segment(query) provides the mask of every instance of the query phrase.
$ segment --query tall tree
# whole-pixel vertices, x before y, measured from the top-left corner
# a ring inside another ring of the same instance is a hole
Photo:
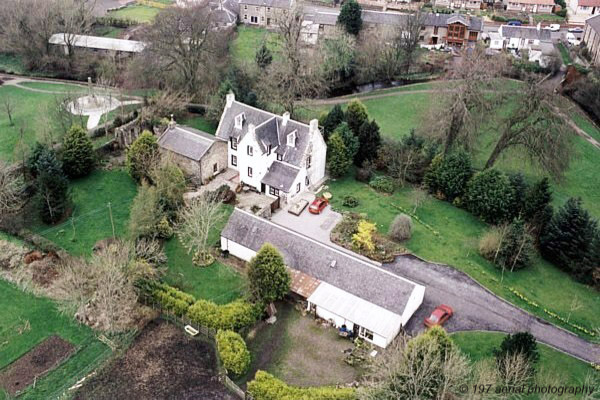
[[[353,99],[348,105],[346,113],[346,120],[349,127],[355,135],[359,136],[359,131],[364,122],[368,121],[368,115],[367,110],[363,103],[358,99]]]
[[[347,0],[343,5],[338,16],[337,20],[337,24],[341,26],[350,34],[357,36],[362,28],[362,8],[356,0]]]
[[[495,169],[489,169],[478,173],[468,182],[467,189],[465,193],[465,203],[470,212],[489,223],[496,224],[509,221],[512,215],[511,205],[513,204],[513,191],[508,178],[504,173]]]
[[[525,206],[526,198],[529,191],[528,183],[525,180],[523,174],[519,172],[520,173],[510,174],[508,175],[511,186],[513,190],[513,195],[511,208],[513,217],[518,218],[523,217]]]
[[[130,175],[137,181],[148,180],[152,177],[150,175],[157,162],[159,157],[158,146],[156,137],[149,131],[143,131],[141,135],[133,142],[127,151],[126,156],[126,164]]]
[[[227,54],[227,47],[230,32],[222,29],[216,29],[214,14],[208,2],[200,2],[191,7],[170,7],[160,12],[144,34],[144,39],[147,44],[144,50],[147,69],[151,71],[162,85],[168,84],[176,89],[183,89],[194,98],[199,98],[202,93],[200,89],[215,81]]]
[[[25,199],[24,195],[25,185],[22,175],[18,173],[17,169],[1,160],[0,162],[0,222],[4,216],[21,209]]]
[[[360,166],[366,161],[374,160],[377,156],[377,153],[381,144],[381,138],[378,124],[373,119],[371,122],[365,121],[359,130],[358,141],[359,139],[359,149],[354,158],[355,165]]]
[[[263,70],[268,67],[271,63],[273,59],[272,53],[267,46],[264,40],[259,48],[256,52],[255,57],[255,61],[258,67]]]
[[[553,95],[531,80],[526,82],[524,90],[516,100],[516,104],[500,124],[500,135],[486,163],[485,168],[491,168],[505,151],[509,149],[514,149],[522,152],[528,156],[532,162],[537,164],[556,178],[560,178],[569,165],[572,149],[570,134],[564,125],[562,120],[552,109]]]
[[[538,238],[540,233],[543,232],[545,227],[552,217],[553,209],[551,204],[552,200],[552,190],[551,190],[548,178],[544,177],[537,182],[528,190],[524,203],[524,208],[523,210],[524,218],[532,228],[533,233],[536,238]]]
[[[426,14],[422,13],[419,8],[415,13],[403,15],[402,23],[397,33],[395,42],[395,48],[400,51],[402,59],[402,65],[403,73],[408,74],[415,63],[418,52],[420,48],[420,36],[425,23]]]
[[[508,227],[504,236],[502,237],[500,246],[495,257],[495,263],[503,268],[510,269],[511,272],[515,270],[527,267],[530,263],[535,253],[535,249],[533,239],[529,233],[524,223],[521,219],[515,219]]]
[[[73,126],[67,133],[64,139],[63,144],[62,158],[64,172],[71,178],[76,178],[88,175],[94,168],[96,160],[92,142],[88,135],[86,130],[79,126]]]
[[[343,111],[340,105],[336,104],[329,112],[324,119],[321,124],[323,128],[324,139],[327,141],[331,133],[345,120],[345,116]]]
[[[593,244],[598,231],[597,223],[583,207],[581,199],[577,198],[570,198],[555,214],[540,237],[540,248],[542,256],[573,275],[584,282],[590,282],[592,278],[591,271]]]
[[[352,163],[352,159],[348,157],[348,152],[344,143],[344,142],[339,133],[335,132],[329,137],[327,156],[327,166],[332,177],[342,177],[347,173]]]
[[[473,174],[473,170],[470,156],[465,151],[459,151],[446,156],[440,154],[433,159],[424,179],[425,184],[431,193],[435,194],[437,197],[452,201],[463,196],[467,188],[468,183]]]
[[[248,276],[250,289],[255,298],[263,303],[268,304],[281,299],[287,294],[290,288],[291,278],[280,252],[271,244],[265,242],[254,257],[250,261],[248,265]]]
[[[353,132],[345,122],[343,122],[334,130],[334,134],[338,134],[341,138],[344,143],[346,150],[347,154],[347,158],[352,161],[358,152],[360,147],[359,139]]]
[[[69,201],[68,196],[68,181],[63,171],[61,162],[58,160],[54,151],[46,151],[41,154],[36,163],[36,169],[37,173],[36,184],[38,189],[39,201],[39,207],[42,220],[46,223],[54,223],[60,220],[67,210]]]
[[[334,32],[321,40],[319,50],[322,59],[321,64],[323,77],[332,85],[347,85],[347,83],[354,75],[356,63],[356,38],[337,27]]]

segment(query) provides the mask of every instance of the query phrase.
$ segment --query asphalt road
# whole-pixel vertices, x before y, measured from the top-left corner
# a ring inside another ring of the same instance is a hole
[[[465,274],[451,267],[422,261],[412,256],[397,257],[394,263],[382,265],[383,267],[425,286],[425,298],[423,304],[410,320],[406,330],[412,334],[424,329],[423,320],[438,304],[447,304],[453,307],[455,314],[444,327],[450,332],[476,330],[511,332],[528,331],[539,341],[571,355],[590,362],[600,363],[600,347],[528,313],[493,295]]]

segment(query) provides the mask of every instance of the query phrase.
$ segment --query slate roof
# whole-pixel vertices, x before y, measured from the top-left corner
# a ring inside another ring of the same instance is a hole
[[[426,14],[425,19],[425,26],[431,26],[446,27],[450,21],[460,20],[468,26],[469,30],[474,31],[483,31],[483,20],[480,18],[458,14]],[[386,12],[363,10],[362,14],[363,22],[369,24],[378,24],[396,26],[400,26],[404,23],[404,19],[407,18],[406,14],[402,14],[394,12]],[[336,25],[339,11],[336,12],[319,12],[310,15],[310,19],[314,22],[323,25]]]
[[[223,237],[254,251],[258,251],[264,243],[271,243],[281,252],[287,266],[302,272],[394,313],[402,316],[411,294],[418,285],[370,263],[281,226],[242,210],[235,209],[221,235]],[[329,266],[335,260],[335,267]]]
[[[578,5],[579,6],[593,7],[597,7],[600,6],[600,0],[579,0]]]
[[[600,15],[599,15],[586,19],[585,24],[591,26],[589,27],[598,33],[600,33]]]
[[[300,170],[300,169],[278,161],[274,161],[261,181],[260,182],[283,191],[289,194],[291,186],[292,186]]]
[[[245,104],[234,100],[230,107],[226,107],[221,118],[221,121],[217,130],[216,136],[227,141],[232,137],[237,138],[239,142],[248,132],[248,128],[250,124],[255,125],[255,135],[263,153],[267,151],[267,147],[270,143],[273,150],[282,156],[282,161],[295,166],[300,167],[310,141],[309,126],[305,124],[289,119],[285,125],[283,125],[283,117]],[[294,147],[287,145],[287,134],[296,131],[296,142]],[[245,120],[241,129],[235,128],[235,117],[243,113]]]
[[[241,5],[245,5],[262,6],[269,7],[286,9],[290,9],[293,0],[240,0],[239,3]]]
[[[93,49],[115,51],[137,53],[142,51],[146,45],[142,42],[138,41],[120,39],[83,35],[76,35],[61,33],[56,33],[51,36],[49,40],[49,44],[62,45],[66,45],[65,36],[72,35],[71,42],[76,47],[88,48]]]
[[[175,125],[167,128],[158,140],[158,145],[162,148],[166,149],[195,161],[199,161],[215,142],[220,140],[212,135],[202,131],[186,126]]]
[[[537,4],[540,5],[555,5],[554,0],[509,0],[512,2],[520,4],[524,4],[533,5]]]
[[[525,39],[547,41],[551,41],[551,31],[548,29],[537,29],[537,27],[512,26],[506,25],[502,25],[500,28],[501,35],[505,38],[520,38]]]

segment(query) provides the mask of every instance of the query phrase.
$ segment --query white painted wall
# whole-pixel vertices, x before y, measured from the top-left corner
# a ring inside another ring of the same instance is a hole
[[[228,238],[221,237],[221,250],[228,250],[230,254],[239,258],[243,260],[248,261],[257,254],[252,250],[227,239]]]
[[[402,325],[406,326],[412,316],[421,305],[424,299],[425,287],[421,285],[416,284],[414,289],[410,296],[404,311],[402,315]]]

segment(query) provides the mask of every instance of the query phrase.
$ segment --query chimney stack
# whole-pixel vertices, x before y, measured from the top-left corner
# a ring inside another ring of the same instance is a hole
[[[318,124],[318,120],[316,119],[311,119],[309,125],[309,133],[312,135],[318,132],[319,130]]]
[[[290,118],[290,113],[286,111],[286,112],[283,113],[282,118],[282,126],[285,127]]]
[[[249,124],[248,127],[247,133],[251,135],[254,135],[255,131],[255,125],[253,124]]]
[[[231,92],[226,95],[226,108],[230,108],[232,104],[235,99],[235,94]]]
[[[173,129],[176,125],[176,123],[174,119],[174,115],[172,114],[171,113],[170,123],[169,121],[168,127],[169,129]]]

